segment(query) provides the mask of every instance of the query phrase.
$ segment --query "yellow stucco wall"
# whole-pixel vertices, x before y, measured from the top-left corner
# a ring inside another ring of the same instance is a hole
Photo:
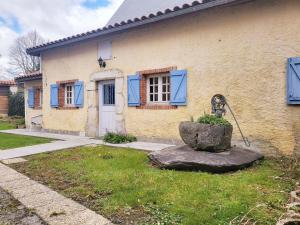
[[[210,98],[217,93],[225,94],[234,111],[244,132],[253,143],[253,147],[266,152],[292,154],[298,146],[300,134],[300,107],[286,106],[286,58],[300,55],[299,20],[300,1],[294,0],[260,0],[236,6],[215,9],[143,27],[113,36],[113,60],[107,62],[107,69],[119,69],[126,75],[133,74],[137,71],[172,66],[188,70],[188,105],[174,110],[165,111],[155,110],[141,110],[125,107],[125,123],[127,132],[138,136],[168,139],[179,139],[178,126],[180,121],[189,120],[191,116],[196,118],[206,112],[210,112]],[[100,70],[97,64],[97,44],[99,40],[92,40],[83,43],[48,51],[43,54],[43,71],[44,103],[50,102],[49,92],[50,84],[60,80],[79,79],[88,84],[90,75]],[[77,131],[86,132],[88,107],[86,103],[83,109],[66,111],[62,110],[51,109],[49,104],[44,104],[43,111],[43,122],[46,129]],[[235,126],[234,137],[237,141],[240,137]],[[229,114],[225,117],[233,122]]]
[[[84,98],[85,104],[85,108],[74,110],[70,110],[52,109],[50,106],[50,85],[60,81],[71,80],[76,79],[84,81],[85,85],[89,82],[89,75],[93,72],[98,70],[97,59],[97,42],[93,41],[54,50],[42,55],[43,88],[44,90],[43,102],[48,103],[43,109],[43,124],[45,129],[54,130],[60,130],[78,132],[85,132],[85,128],[87,120],[87,89],[85,86],[85,94]]]
[[[28,89],[35,87],[40,87],[42,86],[42,82],[41,80],[37,80],[35,81],[26,81],[24,84],[24,90],[25,108],[25,123],[27,128],[31,128],[32,117],[33,118],[42,115],[42,110],[40,109],[33,109],[28,107]]]

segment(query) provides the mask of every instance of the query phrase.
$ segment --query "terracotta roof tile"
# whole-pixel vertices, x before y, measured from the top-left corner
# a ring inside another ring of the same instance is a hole
[[[42,73],[38,71],[39,72],[35,72],[22,75],[15,77],[15,80],[16,82],[29,80],[40,79],[42,78]]]
[[[0,80],[0,86],[15,86],[16,84],[14,80]]]

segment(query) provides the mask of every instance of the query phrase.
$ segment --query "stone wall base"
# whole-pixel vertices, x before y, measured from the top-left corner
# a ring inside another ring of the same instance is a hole
[[[69,135],[80,136],[84,136],[82,137],[86,136],[85,132],[75,131],[60,130],[46,129],[42,129],[43,132],[45,132],[59,134],[64,134]]]
[[[167,139],[151,137],[146,137],[141,136],[137,137],[138,141],[145,142],[159,143],[164,144],[178,145],[182,145],[185,143],[182,140],[178,139]]]

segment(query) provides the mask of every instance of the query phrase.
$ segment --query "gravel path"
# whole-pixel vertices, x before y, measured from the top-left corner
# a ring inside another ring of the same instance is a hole
[[[36,216],[34,212],[32,212],[24,207],[21,203],[14,199],[6,192],[2,189],[0,187],[0,225],[46,225],[46,223],[41,220],[38,216]]]

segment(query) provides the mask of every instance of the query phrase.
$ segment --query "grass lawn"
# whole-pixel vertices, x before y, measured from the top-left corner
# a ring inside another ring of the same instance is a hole
[[[10,149],[15,148],[29,146],[47,143],[48,143],[54,140],[51,139],[36,137],[26,136],[16,135],[10,134],[0,133],[0,150]]]
[[[53,140],[51,139],[37,137],[25,136],[9,134],[0,133],[0,150],[15,148],[20,147],[28,146],[52,142]],[[0,120],[0,130],[16,129],[19,125],[20,126],[24,125],[24,118],[20,117],[1,117]]]
[[[288,193],[294,188],[295,180],[300,174],[300,169],[298,165],[284,159],[280,160],[270,159],[263,162],[259,165],[243,171],[219,175],[197,172],[180,172],[155,169],[150,165],[146,153],[128,149],[122,149],[103,146],[98,147],[87,147],[27,157],[28,162],[14,165],[14,168],[32,178],[45,184],[110,219],[116,224],[173,225],[179,224],[190,225],[221,225],[240,224],[273,225],[285,210],[284,206],[288,200]]]
[[[4,130],[15,129],[19,126],[24,126],[25,123],[24,118],[20,117],[0,117],[0,130]]]

